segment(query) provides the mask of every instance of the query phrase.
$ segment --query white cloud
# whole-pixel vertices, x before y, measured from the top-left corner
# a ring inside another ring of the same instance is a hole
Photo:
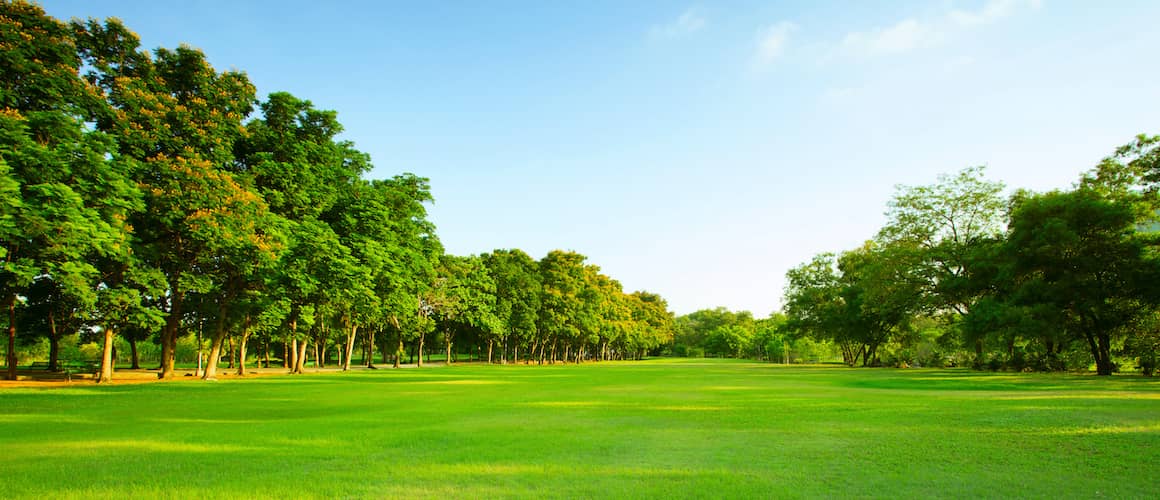
[[[940,37],[938,32],[914,19],[906,19],[890,27],[877,29],[870,32],[855,32],[847,34],[842,43],[842,47],[851,52],[869,55],[880,55],[905,52],[937,43]]]
[[[1038,9],[1041,5],[1041,0],[989,0],[977,11],[971,11],[953,10],[947,15],[953,23],[964,26],[984,25],[1012,15],[1018,10],[1027,7],[1031,9]]]
[[[761,32],[758,38],[756,54],[754,60],[755,64],[760,66],[768,65],[781,56],[784,52],[785,47],[791,33],[797,30],[797,26],[793,22],[783,21],[769,26]]]
[[[690,7],[683,12],[678,18],[668,23],[661,25],[655,25],[649,30],[650,37],[660,39],[669,39],[678,38],[689,35],[698,31],[704,27],[705,23],[705,19],[701,16],[696,8]]]
[[[925,19],[908,18],[888,27],[849,33],[845,36],[839,47],[840,52],[857,57],[878,56],[903,53],[936,46],[961,31],[993,23],[1016,14],[1022,10],[1037,10],[1041,5],[1041,0],[988,0],[976,10],[951,9],[942,14]]]

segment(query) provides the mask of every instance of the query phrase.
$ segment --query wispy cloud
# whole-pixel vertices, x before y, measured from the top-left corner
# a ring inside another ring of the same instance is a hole
[[[914,19],[906,19],[888,27],[876,29],[868,32],[853,32],[846,35],[842,42],[842,47],[849,52],[865,55],[880,55],[905,52],[937,43],[941,36],[937,30],[933,30],[928,26]]]
[[[754,65],[759,67],[766,66],[770,64],[783,55],[786,45],[791,34],[798,29],[796,24],[786,21],[782,21],[769,26],[762,30],[758,36],[756,52],[754,58]]]
[[[704,18],[695,7],[690,7],[674,20],[664,24],[651,26],[649,33],[650,37],[656,39],[672,39],[687,36],[698,31],[703,28],[706,22]]]
[[[898,54],[936,46],[959,33],[972,28],[990,24],[1013,15],[1022,10],[1037,10],[1041,5],[1041,0],[989,0],[976,10],[951,9],[935,16],[923,19],[908,18],[889,26],[848,33],[838,47],[838,51],[848,56],[862,57]]]
[[[1037,9],[1041,6],[1041,0],[990,0],[977,11],[952,10],[948,16],[952,22],[960,26],[971,26],[988,24],[1000,19],[1013,15],[1017,11],[1022,8]]]

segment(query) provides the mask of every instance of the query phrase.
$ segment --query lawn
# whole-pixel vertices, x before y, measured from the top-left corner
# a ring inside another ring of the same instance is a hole
[[[113,386],[77,385],[56,389],[0,388],[0,498],[151,497],[599,497],[1157,497],[1160,485],[1160,383],[1139,377],[977,373],[957,370],[909,370],[790,367],[727,361],[652,360],[643,362],[538,367],[464,366],[269,377],[208,383],[192,381]]]

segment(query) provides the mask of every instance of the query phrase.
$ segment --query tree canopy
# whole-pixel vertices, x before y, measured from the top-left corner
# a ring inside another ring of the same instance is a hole
[[[427,178],[406,172],[386,179],[368,178],[372,159],[340,136],[343,130],[336,111],[318,109],[307,99],[276,91],[261,99],[244,71],[215,69],[205,54],[190,46],[146,50],[132,31],[116,19],[58,21],[30,2],[0,3],[0,68],[6,74],[0,89],[0,298],[7,314],[7,376],[14,379],[19,349],[48,338],[54,367],[61,337],[100,331],[104,381],[113,376],[114,348],[120,337],[130,342],[136,367],[139,341],[153,337],[159,344],[159,378],[174,377],[179,343],[196,333],[198,352],[209,351],[203,378],[214,378],[223,359],[245,373],[247,342],[259,347],[265,364],[273,352],[290,372],[301,373],[309,358],[319,367],[333,359],[348,370],[357,356],[370,367],[375,351],[398,364],[410,348],[422,363],[430,341],[442,347],[447,362],[487,346],[489,359],[498,341],[501,362],[536,359],[542,361],[636,358],[664,344],[671,318],[662,298],[644,291],[632,296],[578,253],[554,251],[538,262],[516,248],[474,256],[447,256],[426,211],[433,199]]]

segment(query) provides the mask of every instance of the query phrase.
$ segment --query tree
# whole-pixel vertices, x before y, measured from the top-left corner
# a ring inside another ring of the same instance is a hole
[[[215,258],[248,246],[258,252],[270,252],[277,244],[260,220],[250,216],[267,211],[264,200],[229,171],[235,163],[234,145],[242,133],[241,120],[253,109],[254,87],[241,71],[217,72],[198,50],[185,46],[173,50],[158,48],[153,57],[139,49],[139,38],[116,20],[72,22],[77,48],[89,69],[85,78],[104,93],[111,111],[97,117],[97,128],[117,138],[118,157],[133,165],[133,177],[143,188],[145,208],[129,219],[138,236],[136,253],[145,263],[164,272],[169,286],[162,302],[168,319],[162,331],[162,378],[172,377],[176,344],[188,294],[209,291],[215,286],[212,280],[199,266],[212,266]]]
[[[631,335],[637,326],[634,322],[632,305],[628,296],[624,294],[622,286],[619,282],[599,272],[597,266],[586,266],[587,287],[589,291],[588,302],[593,309],[596,322],[594,329],[596,339],[597,359],[603,361],[609,360],[611,356],[610,346],[620,344]]]
[[[585,278],[584,262],[587,258],[577,252],[553,250],[539,261],[539,273],[542,285],[541,305],[537,328],[541,336],[539,341],[541,345],[540,358],[544,359],[544,346],[551,344],[549,355],[552,362],[556,361],[558,344],[562,342],[568,350],[582,335],[586,320],[584,308]],[[564,358],[570,357],[566,351]]]
[[[88,312],[82,309],[86,306],[63,292],[58,282],[46,276],[34,280],[27,290],[23,310],[19,316],[18,329],[23,332],[41,332],[49,339],[49,370],[59,370],[60,339],[64,336],[79,332],[84,325]]]
[[[292,372],[301,374],[309,339],[306,326],[324,321],[322,316],[315,317],[316,311],[327,308],[329,290],[350,286],[357,264],[349,248],[339,241],[334,228],[319,219],[326,216],[331,223],[344,220],[339,214],[347,207],[334,207],[340,198],[356,187],[359,176],[370,169],[369,156],[355,149],[351,143],[335,139],[343,129],[336,112],[315,109],[312,103],[284,92],[275,92],[259,105],[263,115],[246,123],[247,135],[237,141],[235,151],[237,162],[231,166],[236,175],[244,177],[269,205],[271,213],[283,219],[288,248],[284,258],[269,270],[270,292],[288,297],[289,301],[285,314]],[[350,299],[352,295],[338,294],[335,298]],[[354,286],[370,286],[366,282]]]
[[[96,301],[100,274],[92,260],[113,255],[125,255],[128,234],[127,214],[139,207],[139,194],[125,176],[125,163],[107,157],[114,147],[110,137],[85,125],[105,109],[97,93],[77,75],[82,63],[76,52],[69,27],[47,16],[39,6],[21,2],[4,2],[0,7],[0,70],[5,76],[0,83],[0,189],[5,191],[5,201],[0,207],[0,257],[0,302],[8,312],[8,378],[15,378],[16,309],[19,297],[28,297],[28,287],[38,280],[50,280],[57,296],[78,304],[76,311],[88,311]]]
[[[931,313],[954,312],[948,318],[961,317],[968,314],[981,296],[970,284],[972,270],[970,256],[973,246],[1001,234],[1006,205],[1000,194],[1005,187],[1002,183],[985,180],[983,167],[971,167],[963,170],[952,176],[940,176],[937,184],[926,186],[899,186],[887,213],[889,220],[878,236],[879,242],[895,248],[894,257],[910,262],[914,277],[921,286],[919,291],[924,299],[924,309]],[[982,357],[982,342],[976,342],[976,357]]]
[[[674,315],[668,308],[667,302],[658,294],[645,291],[635,291],[627,297],[633,320],[635,324],[629,335],[624,339],[622,348],[625,352],[640,360],[646,354],[672,342],[674,335]]]
[[[848,364],[852,366],[860,353],[851,340],[847,338],[846,323],[847,306],[842,296],[842,286],[835,256],[829,253],[816,255],[810,262],[799,265],[787,272],[783,310],[787,317],[786,329],[795,335],[819,339],[830,339],[841,346],[844,360]]]
[[[475,256],[461,257],[445,255],[441,258],[434,289],[440,297],[434,304],[438,323],[443,333],[446,352],[446,364],[451,365],[455,335],[457,331],[474,329],[488,333],[500,331],[502,327],[494,312],[496,304],[496,285],[494,280],[489,274],[480,257]]]
[[[808,336],[818,340],[830,340],[841,346],[844,362],[853,367],[860,359],[863,366],[877,364],[878,349],[905,327],[918,307],[918,283],[908,274],[912,271],[904,259],[896,258],[897,253],[911,251],[898,245],[882,247],[869,242],[861,248],[846,252],[836,259],[832,254],[819,254],[811,261],[787,272],[785,299],[786,329],[800,336]]]
[[[753,332],[738,325],[726,325],[717,327],[710,331],[706,340],[706,348],[708,352],[729,357],[742,358],[751,345]]]
[[[1051,316],[1039,316],[1089,347],[1099,375],[1109,375],[1116,369],[1112,356],[1115,337],[1127,336],[1131,326],[1154,314],[1160,295],[1156,287],[1160,280],[1160,262],[1147,250],[1148,242],[1137,230],[1137,212],[1131,204],[1107,198],[1094,190],[1081,188],[1070,192],[1055,192],[1029,197],[1017,204],[1011,216],[1009,238],[1016,272],[1020,279],[1018,302],[1029,307],[1044,306]]]
[[[788,352],[786,348],[788,341],[784,334],[784,325],[786,321],[786,316],[779,312],[773,312],[768,318],[757,320],[753,341],[757,358],[773,362],[787,363]]]
[[[501,362],[507,363],[507,346],[510,341],[516,348],[534,339],[537,329],[537,319],[541,303],[542,287],[538,273],[536,261],[519,249],[510,250],[498,250],[483,254],[481,258],[496,285],[496,297],[495,314],[500,324],[501,329],[495,331],[495,336],[488,336],[488,363],[492,362],[494,341],[499,340],[501,347]]]
[[[677,319],[675,327],[676,331],[674,339],[675,350],[688,352],[689,348],[703,349],[707,353],[722,356],[737,356],[737,340],[734,340],[732,346],[726,338],[734,335],[738,338],[748,338],[752,336],[755,324],[752,314],[748,311],[732,312],[723,307],[700,310]],[[736,326],[741,329],[736,331],[731,328]]]

